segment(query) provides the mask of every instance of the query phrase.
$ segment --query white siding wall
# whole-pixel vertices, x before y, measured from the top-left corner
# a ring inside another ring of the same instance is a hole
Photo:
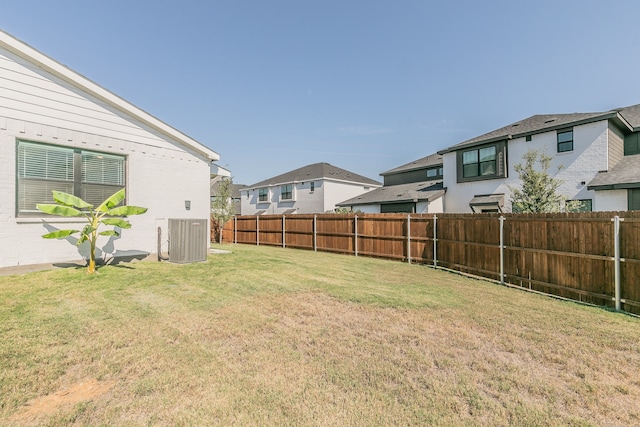
[[[325,196],[326,184],[324,180],[316,180],[314,183],[314,191],[311,193],[310,186],[310,182],[307,181],[294,184],[296,195],[296,199],[295,208],[297,209],[297,213],[320,213],[324,212],[323,208],[324,204],[323,200]]]
[[[101,238],[97,244],[105,253],[121,255],[130,254],[155,253],[157,246],[157,226],[163,227],[163,251],[167,250],[166,238],[168,218],[209,218],[209,162],[204,157],[194,154],[178,142],[151,130],[146,126],[39,69],[0,49],[0,97],[4,98],[0,106],[0,263],[0,267],[77,260],[88,253],[85,247],[77,248],[66,240],[44,240],[40,236],[48,231],[47,227],[63,228],[81,228],[82,224],[64,219],[53,219],[16,218],[16,140],[20,139],[118,154],[127,156],[127,204],[147,207],[148,211],[145,215],[131,217],[132,229],[123,230],[121,238]],[[185,200],[191,200],[191,210],[185,210]]]
[[[608,128],[607,120],[574,127],[574,150],[566,153],[557,153],[557,140],[555,131],[532,135],[532,141],[528,142],[523,138],[508,141],[508,178],[461,183],[456,183],[456,152],[444,154],[444,185],[447,189],[444,202],[444,212],[471,212],[469,201],[476,195],[500,193],[505,193],[505,211],[511,211],[509,186],[518,187],[520,183],[518,175],[514,169],[515,165],[523,162],[522,157],[529,148],[544,150],[553,157],[549,170],[550,174],[563,181],[558,191],[568,199],[595,199],[595,192],[587,190],[586,183],[593,179],[599,171],[607,170],[608,160],[607,142]]]
[[[624,211],[628,210],[628,193],[626,189],[622,189],[618,190],[595,191],[595,198],[593,206],[593,211]]]
[[[336,204],[349,199],[360,195],[379,187],[381,186],[373,186],[360,183],[351,183],[335,181],[325,181],[325,191],[323,212],[328,211],[332,211],[336,208]]]
[[[416,213],[426,214],[427,213],[443,213],[443,204],[445,195],[429,202],[420,202],[416,204]]]

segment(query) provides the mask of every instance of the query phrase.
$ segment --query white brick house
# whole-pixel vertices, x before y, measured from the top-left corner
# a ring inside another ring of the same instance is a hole
[[[305,166],[248,186],[241,190],[241,215],[267,214],[322,213],[329,211],[333,211],[338,203],[344,200],[381,187],[381,183],[365,177],[331,165],[327,163],[317,163]]]
[[[640,161],[637,136],[640,124],[640,105],[605,112],[546,115],[536,115],[440,151],[443,156],[444,174],[443,184],[447,191],[444,201],[444,212],[462,212],[511,211],[511,187],[517,188],[521,184],[514,166],[523,162],[523,154],[530,149],[544,151],[553,158],[548,172],[563,183],[557,191],[567,200],[579,200],[582,209],[597,211],[639,209],[636,199],[640,200],[637,187],[640,187],[640,173],[635,166]],[[618,182],[622,175],[628,179],[622,183]]]
[[[79,260],[87,256],[86,244],[77,248],[73,239],[59,240],[43,240],[40,235],[52,230],[69,228],[80,229],[85,224],[77,219],[47,216],[34,209],[37,203],[51,203],[51,189],[73,193],[94,203],[124,187],[127,192],[127,204],[148,207],[146,214],[129,218],[134,227],[123,231],[121,237],[98,239],[98,256],[111,257],[151,254],[157,252],[158,238],[157,228],[161,227],[163,235],[161,250],[165,252],[168,218],[209,218],[209,183],[211,162],[220,159],[217,153],[31,47],[0,30],[0,267]]]

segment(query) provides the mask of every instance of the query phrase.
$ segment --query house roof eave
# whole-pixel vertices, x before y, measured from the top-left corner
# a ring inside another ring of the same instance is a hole
[[[109,105],[126,114],[133,117],[146,125],[171,138],[178,141],[211,161],[220,161],[220,155],[197,141],[118,96],[89,79],[65,66],[22,41],[0,30],[0,46],[70,84],[86,92]]]

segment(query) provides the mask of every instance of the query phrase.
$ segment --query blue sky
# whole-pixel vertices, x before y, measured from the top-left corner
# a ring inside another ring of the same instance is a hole
[[[478,1],[280,0],[266,1],[66,0],[0,0],[0,28],[25,42],[220,153],[222,166],[230,168],[237,183],[251,184],[310,163],[325,162],[379,180],[379,173],[534,114],[601,111],[640,103],[640,23],[640,1]]]

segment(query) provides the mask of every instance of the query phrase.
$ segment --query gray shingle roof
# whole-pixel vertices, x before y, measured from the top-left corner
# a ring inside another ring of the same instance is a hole
[[[436,166],[443,165],[443,160],[442,155],[436,153],[430,155],[406,164],[400,166],[381,173],[382,176],[419,169]]]
[[[588,189],[602,190],[609,189],[634,188],[640,186],[640,154],[624,156],[613,169],[607,172],[600,172],[592,181],[588,183]]]
[[[217,190],[221,180],[227,178],[216,176],[210,180],[210,195],[214,197],[217,193]],[[240,191],[246,187],[246,185],[239,184],[235,184],[231,183],[231,198],[235,199],[241,197]]]
[[[620,115],[634,128],[634,132],[640,130],[640,104],[631,106],[618,109]]]
[[[445,191],[441,181],[426,181],[421,182],[388,186],[376,189],[337,204],[337,206],[350,206],[370,204],[399,203],[399,202],[432,201],[444,195]]]
[[[535,115],[530,117],[477,137],[473,138],[452,146],[437,153],[441,154],[457,150],[464,147],[478,145],[484,143],[507,139],[518,138],[523,136],[561,128],[567,126],[573,125],[616,117],[616,111],[610,111],[608,112],[584,113],[558,114],[546,115]]]
[[[326,163],[315,163],[285,173],[259,182],[249,186],[253,188],[270,186],[271,185],[278,185],[295,182],[301,182],[320,179],[331,179],[376,186],[382,186],[380,182]]]

